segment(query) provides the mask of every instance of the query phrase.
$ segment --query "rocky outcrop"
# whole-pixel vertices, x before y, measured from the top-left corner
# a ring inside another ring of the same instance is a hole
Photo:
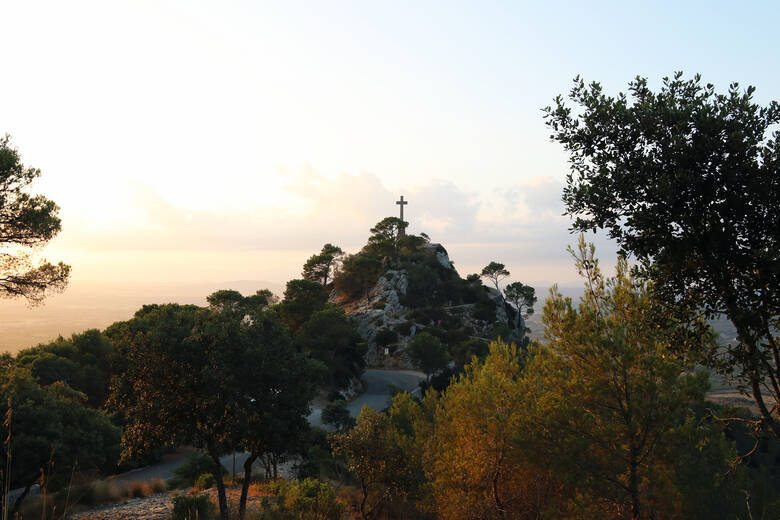
[[[344,298],[333,291],[330,296],[331,302],[345,309],[346,313],[356,321],[358,331],[367,344],[366,360],[369,366],[377,366],[391,368],[409,368],[410,364],[405,352],[407,344],[418,333],[424,330],[443,338],[444,342],[456,342],[471,338],[494,339],[498,334],[510,341],[521,341],[524,336],[525,325],[523,319],[503,298],[496,290],[479,284],[472,287],[477,301],[464,303],[450,301],[436,307],[408,305],[406,296],[410,289],[410,276],[403,263],[386,261],[384,270],[367,296],[355,299]],[[432,259],[464,285],[468,283],[459,277],[445,249],[439,244],[425,244],[425,248]]]

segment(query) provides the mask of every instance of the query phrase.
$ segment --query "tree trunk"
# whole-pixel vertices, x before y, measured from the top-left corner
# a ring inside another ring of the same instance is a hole
[[[630,457],[630,465],[629,482],[628,486],[632,504],[632,520],[641,520],[640,500],[638,486],[638,458],[635,449],[632,447]]]
[[[750,327],[742,320],[734,317],[738,315],[736,310],[738,306],[731,304],[727,304],[727,315],[737,330],[738,335],[737,340],[746,344],[748,348],[748,373],[752,396],[756,404],[762,418],[763,423],[772,431],[777,438],[780,438],[780,428],[772,415],[765,402],[760,386],[762,381],[757,342],[757,338],[750,331]]]
[[[243,520],[245,515],[247,498],[252,472],[252,466],[257,457],[253,452],[246,460],[244,463],[244,474],[239,504],[238,520]]]
[[[218,500],[221,520],[228,520],[228,511],[225,488],[222,473],[222,467],[219,459],[219,455],[214,446],[209,446],[209,455],[212,459],[214,463],[214,474],[216,481],[218,493]]]
[[[366,512],[366,506],[368,495],[367,487],[364,480],[362,478],[361,480],[362,500],[360,506],[360,510],[361,516],[363,520],[369,520],[369,517]]]

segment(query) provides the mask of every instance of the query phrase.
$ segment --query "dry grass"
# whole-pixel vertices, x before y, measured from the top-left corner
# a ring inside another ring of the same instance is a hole
[[[150,484],[146,482],[138,481],[134,481],[127,484],[124,488],[122,492],[122,497],[133,498],[143,498],[148,496],[152,494],[152,490]]]
[[[158,478],[152,479],[149,483],[152,493],[155,494],[163,493],[167,491],[167,487],[166,483],[163,479]]]

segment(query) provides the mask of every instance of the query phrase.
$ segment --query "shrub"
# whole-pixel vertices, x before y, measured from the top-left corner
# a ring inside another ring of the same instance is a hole
[[[184,495],[176,495],[173,499],[173,507],[172,520],[208,520],[215,517],[216,508],[207,495],[197,494],[192,496]]]
[[[166,484],[164,480],[159,478],[155,478],[157,479],[152,479],[149,483],[152,493],[157,494],[162,493],[166,491]]]
[[[283,520],[339,520],[342,516],[345,509],[344,505],[338,498],[335,491],[328,483],[307,477],[304,481],[278,481],[275,491],[278,497],[277,505],[267,507],[263,518]]]
[[[76,503],[82,504],[86,506],[95,506],[103,503],[118,501],[121,497],[119,491],[113,486],[105,481],[97,481],[87,485],[70,487],[70,500]]]
[[[395,328],[396,333],[402,336],[410,336],[413,324],[407,321],[398,324]]]
[[[123,495],[132,498],[142,498],[151,495],[151,488],[149,484],[145,482],[141,481],[134,481],[129,483],[128,483],[124,490]]]
[[[173,470],[174,477],[168,480],[167,486],[171,489],[184,488],[189,487],[194,485],[196,480],[204,473],[214,473],[214,464],[211,458],[203,455],[194,455],[188,459],[185,463]],[[220,469],[223,475],[227,474],[227,470],[220,465]]]
[[[377,344],[384,347],[389,345],[398,341],[398,334],[394,331],[390,329],[385,328],[378,331],[375,337],[375,340]]]
[[[202,473],[197,479],[194,484],[194,487],[199,490],[203,490],[211,488],[216,486],[216,479],[212,473]]]
[[[355,420],[352,418],[348,409],[346,401],[342,400],[336,400],[326,406],[322,411],[322,415],[321,416],[323,424],[328,424],[334,426],[339,432],[350,428],[355,425]]]

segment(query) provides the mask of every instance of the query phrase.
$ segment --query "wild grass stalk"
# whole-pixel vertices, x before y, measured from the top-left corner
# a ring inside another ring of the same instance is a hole
[[[12,423],[13,411],[11,398],[9,397],[7,402],[8,406],[4,423],[6,429],[8,434],[5,440],[6,456],[6,466],[4,469],[4,473],[2,505],[2,520],[8,520],[8,501],[10,489],[11,471],[11,452],[12,430]]]

